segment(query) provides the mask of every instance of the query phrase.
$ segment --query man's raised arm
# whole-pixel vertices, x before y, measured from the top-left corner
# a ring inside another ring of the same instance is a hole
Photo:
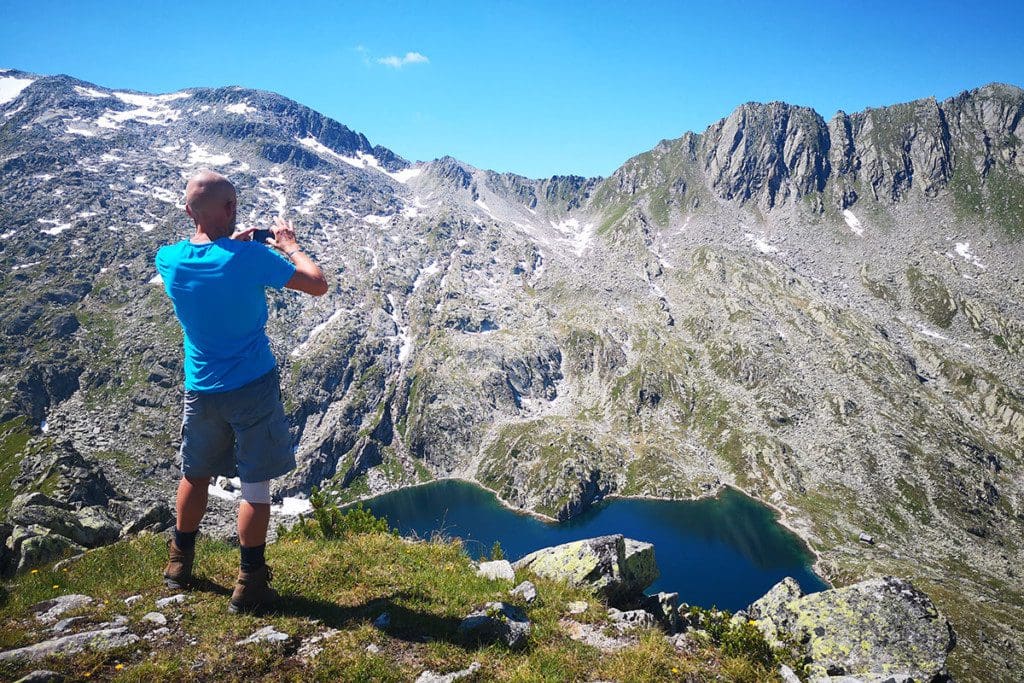
[[[288,257],[296,267],[295,274],[284,284],[287,288],[300,291],[315,296],[321,296],[327,293],[328,285],[321,269],[301,248],[297,242],[293,226],[278,216],[275,220],[275,226],[271,228],[275,238],[268,242]]]

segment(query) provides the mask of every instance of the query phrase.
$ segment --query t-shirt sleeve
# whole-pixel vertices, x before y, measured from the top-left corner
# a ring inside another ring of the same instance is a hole
[[[255,265],[255,273],[260,284],[280,289],[290,280],[296,269],[292,263],[279,255],[272,249],[263,245],[253,245],[253,249]]]

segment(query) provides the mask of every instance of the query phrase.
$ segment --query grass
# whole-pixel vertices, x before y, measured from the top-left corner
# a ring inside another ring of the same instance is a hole
[[[170,633],[109,652],[90,652],[23,665],[0,664],[0,678],[14,679],[37,668],[50,668],[70,679],[157,680],[414,680],[423,669],[445,672],[466,668],[474,660],[481,664],[479,680],[523,681],[605,679],[647,681],[676,680],[774,680],[774,669],[742,654],[726,655],[710,641],[696,642],[692,650],[679,652],[657,631],[640,631],[636,644],[610,656],[568,637],[560,623],[568,601],[586,600],[588,609],[579,620],[606,624],[605,606],[585,590],[518,572],[516,580],[531,578],[537,586],[539,598],[525,608],[533,625],[528,647],[515,653],[499,645],[477,646],[463,644],[456,633],[462,616],[491,600],[507,599],[513,582],[478,577],[459,540],[442,538],[413,542],[380,531],[348,534],[336,541],[290,533],[268,548],[268,561],[275,571],[274,584],[283,596],[276,611],[260,616],[227,614],[227,596],[236,574],[237,549],[203,538],[198,545],[197,585],[185,603],[160,610],[168,617]],[[149,629],[141,617],[154,609],[154,600],[172,594],[159,579],[166,552],[162,536],[146,535],[90,552],[61,571],[46,569],[20,576],[7,587],[0,609],[0,647],[16,647],[42,639],[29,607],[60,594],[83,593],[94,598],[94,604],[79,611],[87,625],[126,615],[130,631],[143,636]],[[267,624],[290,637],[281,644],[236,645],[239,641]],[[317,656],[303,656],[298,646],[315,636],[324,636]],[[382,630],[371,625],[382,612],[390,613],[390,625]],[[141,594],[141,599],[127,606],[124,598]]]
[[[20,474],[20,464],[24,449],[30,437],[29,429],[26,424],[27,418],[19,417],[0,425],[0,510],[8,510],[15,494],[12,484],[13,479]]]

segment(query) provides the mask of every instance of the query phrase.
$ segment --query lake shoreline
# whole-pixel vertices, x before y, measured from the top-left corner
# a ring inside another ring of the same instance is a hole
[[[681,497],[673,497],[644,494],[627,494],[615,493],[609,494],[595,503],[595,506],[615,499],[656,500],[671,502],[685,502],[719,498],[725,489],[732,489],[772,511],[775,521],[799,539],[801,543],[814,560],[810,567],[814,574],[831,588],[833,583],[822,570],[821,565],[822,557],[800,530],[790,523],[785,510],[774,504],[754,496],[736,484],[724,483],[712,491],[695,496]],[[501,497],[497,491],[470,477],[450,476],[402,486],[380,493],[363,495],[343,505],[348,506],[397,491],[414,488],[449,480],[459,481],[478,487],[491,493],[501,506],[514,513],[533,517],[549,524],[558,524],[562,521],[540,512],[516,506]]]

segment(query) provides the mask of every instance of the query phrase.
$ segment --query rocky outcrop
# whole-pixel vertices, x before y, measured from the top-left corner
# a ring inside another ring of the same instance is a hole
[[[458,629],[459,636],[466,642],[474,644],[499,642],[514,650],[526,647],[531,630],[531,624],[524,611],[516,606],[501,602],[489,602],[482,609],[473,611],[461,620]]]
[[[26,456],[21,463],[21,474],[14,482],[15,490],[26,490],[15,497],[6,513],[6,522],[3,526],[3,551],[0,566],[0,573],[8,574],[23,571],[85,550],[113,543],[124,535],[145,530],[157,531],[165,529],[173,523],[173,515],[166,501],[129,500],[117,493],[96,463],[86,459],[70,444],[65,442],[35,454]],[[43,486],[53,493],[49,496],[37,490]]]
[[[578,586],[587,586],[614,604],[636,599],[660,575],[655,561],[653,545],[626,538],[619,534],[581,540],[539,550],[529,554],[514,563],[515,569],[526,569],[545,577],[563,580]]]
[[[811,677],[840,676],[891,678],[897,680],[938,681],[946,678],[946,657],[957,641],[949,621],[939,613],[930,599],[907,581],[890,576],[804,596],[793,579],[786,578],[746,610],[769,642],[779,646],[794,645],[807,659],[806,671]]]

